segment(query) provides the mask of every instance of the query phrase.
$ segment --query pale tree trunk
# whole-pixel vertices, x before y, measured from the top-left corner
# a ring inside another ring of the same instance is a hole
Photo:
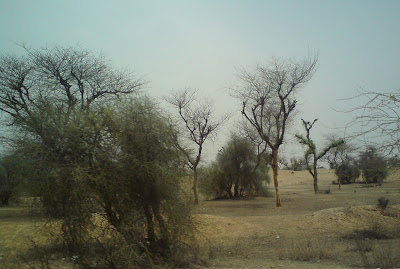
[[[277,149],[273,149],[272,152],[272,157],[273,161],[272,165],[273,171],[273,177],[276,194],[276,207],[281,207],[282,205],[280,193],[279,189],[278,178],[278,151]]]
[[[192,187],[194,194],[195,201],[193,202],[197,205],[199,202],[197,188],[197,167],[194,167],[193,170],[194,174],[193,181],[193,187]]]

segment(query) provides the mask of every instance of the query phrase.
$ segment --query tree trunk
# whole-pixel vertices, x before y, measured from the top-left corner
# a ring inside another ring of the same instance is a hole
[[[193,181],[193,187],[192,187],[194,194],[195,201],[194,202],[197,206],[199,202],[197,188],[197,167],[194,167],[193,170],[194,174]]]
[[[168,232],[167,225],[165,221],[160,212],[160,205],[159,203],[155,203],[152,205],[152,209],[154,213],[154,215],[159,225],[161,241],[158,245],[162,248],[163,251],[169,251],[169,241],[170,237]]]
[[[281,199],[278,182],[278,150],[276,149],[272,149],[272,159],[273,177],[276,194],[276,207],[281,207],[282,205]]]
[[[150,207],[147,205],[145,205],[144,208],[144,212],[146,217],[147,231],[147,238],[150,244],[151,249],[152,248],[155,248],[156,242],[156,236],[154,230],[153,216],[152,215],[150,211]]]
[[[234,188],[234,197],[239,197],[239,183],[235,183]]]
[[[313,167],[314,173],[313,177],[314,181],[314,190],[315,194],[318,194],[319,193],[318,180],[318,173],[317,175],[318,171],[317,173],[316,161],[314,164],[314,169]]]

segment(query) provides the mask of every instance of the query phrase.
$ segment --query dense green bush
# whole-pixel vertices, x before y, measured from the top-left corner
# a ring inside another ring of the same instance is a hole
[[[29,169],[27,160],[16,152],[9,152],[0,158],[0,205],[9,205],[11,200],[17,201],[20,195],[23,190],[23,183],[27,178],[29,174]]]
[[[341,184],[349,184],[354,183],[356,179],[360,176],[360,171],[356,165],[349,163],[343,163],[337,167],[335,173],[339,180]]]
[[[268,166],[265,159],[261,156],[257,156],[254,145],[248,140],[234,136],[228,142],[219,153],[215,162],[202,170],[200,177],[200,188],[203,194],[216,198],[229,198],[259,195],[267,195],[268,193],[265,189],[264,182],[269,182],[270,178],[268,174]]]
[[[381,183],[387,178],[388,174],[388,165],[386,159],[378,153],[377,149],[373,147],[368,147],[366,151],[360,153],[359,160],[358,159],[359,166],[362,171],[363,179],[364,177],[365,182],[370,183]]]

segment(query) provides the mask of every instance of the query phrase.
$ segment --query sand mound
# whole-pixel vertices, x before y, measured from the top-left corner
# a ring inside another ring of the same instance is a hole
[[[373,222],[386,223],[398,222],[400,219],[400,205],[395,205],[385,210],[381,210],[375,206],[363,206],[347,207],[333,208],[321,210],[311,214],[310,216],[313,222],[325,227],[330,226],[340,227],[346,226],[349,228],[360,228],[368,226]]]

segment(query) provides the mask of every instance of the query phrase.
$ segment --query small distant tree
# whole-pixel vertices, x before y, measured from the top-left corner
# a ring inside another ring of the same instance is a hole
[[[306,169],[306,164],[303,158],[297,158],[293,157],[295,158],[290,158],[290,161],[282,161],[282,163],[286,169],[293,171],[302,171]]]
[[[354,183],[356,179],[360,176],[360,171],[358,167],[354,164],[350,162],[344,162],[346,163],[342,163],[336,168],[335,173],[338,179],[339,186],[339,190],[341,185],[342,184],[349,184]]]
[[[210,194],[217,198],[224,197],[235,198],[245,196],[260,195],[263,191],[263,182],[269,182],[268,168],[266,160],[256,152],[256,147],[249,139],[232,136],[228,143],[222,148],[218,154],[216,162],[212,163],[208,169],[202,174],[201,179],[202,189],[206,194]]]
[[[227,117],[215,118],[213,110],[213,103],[207,99],[201,102],[195,97],[196,92],[190,89],[186,89],[180,92],[175,92],[171,94],[172,95],[164,99],[176,108],[180,118],[184,124],[185,131],[182,132],[185,141],[178,141],[178,136],[176,143],[177,146],[186,157],[189,168],[193,171],[193,185],[194,201],[197,205],[199,201],[197,188],[198,176],[198,169],[201,159],[205,141],[215,135],[221,124],[227,119]]]
[[[286,131],[292,120],[297,102],[296,95],[299,91],[313,76],[318,57],[312,57],[301,61],[274,59],[268,66],[258,65],[254,71],[240,70],[237,75],[241,84],[233,91],[233,95],[241,101],[241,111],[243,116],[255,130],[271,151],[273,175],[276,197],[276,207],[282,206],[278,180],[278,154],[280,146],[283,144]]]
[[[388,165],[386,159],[378,153],[377,148],[373,147],[374,146],[369,146],[365,151],[361,152],[358,161],[359,166],[362,172],[362,176],[366,183],[381,183],[387,178],[388,174]]]
[[[319,192],[318,185],[318,175],[317,164],[319,160],[325,156],[331,149],[339,146],[345,143],[342,139],[332,142],[328,145],[319,153],[317,153],[317,149],[315,144],[310,136],[310,131],[317,120],[316,118],[312,123],[303,119],[302,118],[303,125],[306,132],[306,136],[305,137],[301,135],[296,135],[297,140],[298,138],[299,143],[306,147],[304,158],[305,158],[306,164],[307,169],[312,176],[314,181],[314,192],[317,193]]]

